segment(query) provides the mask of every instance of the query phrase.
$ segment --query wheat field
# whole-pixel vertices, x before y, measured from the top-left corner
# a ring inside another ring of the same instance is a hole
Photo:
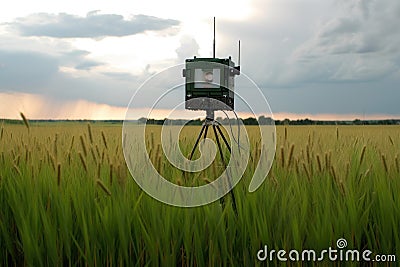
[[[2,122],[0,133],[0,265],[11,266],[118,266],[122,265],[137,266],[251,266],[260,264],[256,257],[257,251],[267,244],[270,248],[296,249],[313,248],[317,250],[335,245],[337,239],[346,238],[349,248],[362,249],[368,248],[377,253],[395,253],[400,251],[400,126],[277,126],[277,146],[275,159],[271,171],[260,189],[253,193],[247,191],[258,156],[256,128],[248,126],[253,156],[242,179],[235,189],[237,216],[230,204],[232,200],[227,195],[224,207],[219,201],[197,208],[180,208],[166,205],[153,199],[141,190],[132,178],[126,166],[122,151],[121,125],[96,122],[91,124],[74,122],[12,125]],[[178,184],[183,182],[181,176],[164,162],[158,139],[160,127],[152,126],[148,132],[153,160],[160,173],[170,173]],[[184,132],[182,149],[188,154],[201,128],[187,125]],[[207,172],[202,176],[192,176],[207,182]],[[219,168],[211,167],[212,172],[220,172]]]

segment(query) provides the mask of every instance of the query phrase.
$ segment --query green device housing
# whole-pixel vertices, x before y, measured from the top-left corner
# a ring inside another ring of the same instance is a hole
[[[231,57],[225,58],[199,58],[195,57],[192,59],[185,59],[185,68],[183,71],[183,77],[185,77],[185,108],[191,110],[234,110],[234,81],[235,75],[240,75],[240,66],[235,67],[235,63],[231,59]],[[189,101],[197,98],[199,98],[199,101]],[[212,99],[219,100],[217,101],[212,101]]]

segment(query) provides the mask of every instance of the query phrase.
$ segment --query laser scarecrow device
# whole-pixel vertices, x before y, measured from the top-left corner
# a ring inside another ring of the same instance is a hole
[[[234,111],[234,80],[235,76],[240,74],[240,40],[239,43],[239,65],[236,67],[230,56],[227,58],[215,58],[215,16],[214,19],[213,58],[194,58],[185,60],[185,68],[183,71],[183,76],[186,80],[185,87],[185,108],[189,110],[206,110],[206,118],[189,157],[191,161],[201,138],[206,139],[209,127],[212,127],[222,162],[227,170],[226,174],[228,178],[227,182],[230,189],[230,193],[232,198],[232,205],[236,215],[238,214],[237,211],[235,197],[228,167],[224,155],[219,137],[221,137],[229,152],[232,153],[231,147],[228,142],[223,132],[220,128],[221,124],[213,118],[216,110],[223,110]],[[220,198],[221,204],[224,205],[224,198]]]
[[[230,56],[227,58],[215,58],[215,16],[214,18],[213,58],[197,58],[195,55],[194,58],[185,60],[185,69],[183,69],[183,77],[185,77],[185,108],[189,110],[204,110],[208,113],[218,110],[234,110],[234,79],[236,75],[240,75],[240,40],[239,43],[239,65],[236,67]],[[219,100],[217,101],[212,101],[212,99]],[[193,99],[198,101],[189,101]]]

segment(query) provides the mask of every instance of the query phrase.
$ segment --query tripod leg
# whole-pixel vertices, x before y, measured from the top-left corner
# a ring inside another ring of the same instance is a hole
[[[198,146],[199,140],[200,140],[203,133],[206,128],[206,132],[207,134],[208,125],[203,124],[201,131],[199,134],[194,146],[189,157],[189,160],[191,160],[193,156],[197,146]]]
[[[219,151],[222,161],[226,168],[226,163],[225,163],[223,154],[220,142],[217,131],[216,132],[216,127],[217,126],[213,125],[213,129],[217,143]]]
[[[208,129],[209,125],[207,124],[205,125],[206,129],[205,127],[204,139],[206,139],[208,131]]]
[[[217,143],[220,155],[221,158],[223,163],[226,170],[227,175],[228,179],[228,186],[229,186],[232,199],[232,203],[233,209],[236,215],[237,215],[237,211],[236,202],[234,194],[233,189],[230,178],[229,170],[227,169],[227,165],[225,162],[224,158],[223,153],[220,142],[215,125],[213,125],[213,129]],[[221,197],[221,202],[224,206],[224,202]]]
[[[231,148],[228,142],[219,126],[220,125],[216,125],[216,127],[222,138],[230,153],[231,153]]]

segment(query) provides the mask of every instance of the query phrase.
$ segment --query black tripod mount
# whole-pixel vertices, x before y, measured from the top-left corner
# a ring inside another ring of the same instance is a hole
[[[232,206],[235,213],[237,216],[237,209],[235,197],[233,190],[229,169],[227,169],[227,164],[225,160],[219,136],[221,137],[227,148],[230,154],[232,153],[231,148],[225,136],[220,128],[220,123],[214,119],[214,110],[206,110],[206,118],[203,124],[194,146],[189,157],[191,161],[194,154],[203,134],[203,140],[207,139],[207,135],[209,127],[212,126],[212,127],[217,144],[220,156],[228,178],[228,185],[231,190],[230,191],[231,196],[232,200]],[[221,198],[220,201],[223,207],[225,206],[225,202],[224,198]]]

